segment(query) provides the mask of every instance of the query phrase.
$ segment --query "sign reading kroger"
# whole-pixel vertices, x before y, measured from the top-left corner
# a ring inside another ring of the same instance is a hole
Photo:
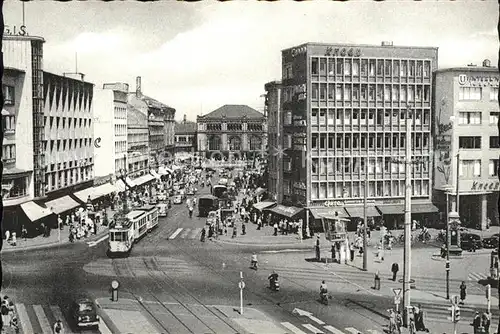
[[[473,191],[489,191],[498,190],[500,185],[500,182],[496,181],[481,182],[479,181],[473,181],[470,190]]]
[[[360,57],[361,55],[361,49],[357,48],[347,47],[349,48],[343,47],[336,47],[328,46],[325,52],[325,56],[343,57],[347,56],[348,57]]]
[[[474,86],[493,86],[498,87],[499,85],[499,77],[491,76],[484,76],[472,75],[460,74],[458,77],[458,83],[461,85],[466,85],[466,84]]]

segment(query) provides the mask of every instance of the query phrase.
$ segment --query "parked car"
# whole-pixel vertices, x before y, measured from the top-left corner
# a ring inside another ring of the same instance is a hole
[[[158,215],[161,217],[167,217],[168,213],[168,205],[164,203],[161,203],[157,205],[158,211]]]
[[[481,249],[482,247],[482,243],[481,236],[477,234],[469,233],[461,233],[460,237],[461,239],[461,248],[464,250],[471,251],[475,249]]]
[[[173,203],[176,204],[182,204],[183,200],[183,196],[181,195],[176,195],[173,200]]]
[[[100,318],[97,314],[97,309],[93,301],[88,298],[81,298],[73,302],[71,313],[77,327],[99,327]]]
[[[490,249],[497,248],[498,246],[499,241],[500,237],[500,234],[496,233],[498,234],[494,234],[491,236],[483,239],[482,243],[484,248]]]

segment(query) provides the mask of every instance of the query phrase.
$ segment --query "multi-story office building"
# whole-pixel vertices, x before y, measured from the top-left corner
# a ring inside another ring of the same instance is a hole
[[[127,169],[126,159],[127,157],[127,103],[129,86],[125,83],[105,83],[102,87],[94,90],[94,135],[95,145],[94,149],[95,153],[95,176],[99,183],[106,182],[112,179],[120,176],[120,172]]]
[[[136,107],[142,103],[142,107],[147,109],[147,105],[142,100],[135,100],[135,105],[128,104],[127,111],[127,135],[128,151],[127,158],[128,168],[127,172],[129,177],[133,179],[150,172],[149,171],[149,137],[148,118],[146,114]],[[130,100],[130,93],[129,95],[129,102]]]
[[[498,134],[499,107],[498,103],[499,85],[499,69],[491,66],[489,61],[485,60],[481,66],[472,66],[441,69],[435,72],[435,115],[433,131],[434,145],[434,177],[435,203],[445,212],[449,210],[457,211],[456,193],[458,188],[459,201],[458,210],[462,223],[469,226],[486,227],[488,219],[493,223],[498,224],[498,192],[500,188],[499,171],[500,144]],[[449,206],[446,208],[447,196]]]
[[[93,100],[93,84],[84,81],[84,75],[79,73],[58,75],[44,71],[43,75],[45,95],[44,104],[44,113],[45,135],[44,148],[47,168],[45,174],[46,192],[52,197],[73,192],[90,186],[94,177]]]
[[[409,105],[412,111],[412,158],[421,162],[412,166],[412,214],[436,212],[436,208],[431,203],[431,183],[432,177],[431,154],[432,150],[431,131],[431,121],[432,73],[437,67],[438,48],[394,46],[390,43],[384,43],[380,46],[306,43],[282,51],[282,105],[284,116],[285,151],[283,176],[284,204],[307,207],[306,219],[312,218],[316,219],[326,212],[336,211],[355,220],[363,217],[364,184],[368,181],[369,217],[385,216],[383,220],[396,222],[403,219],[405,184],[405,165],[392,162],[396,159],[404,160],[407,136],[405,132],[406,110]],[[415,219],[426,219],[425,215]]]
[[[150,97],[143,94],[141,86],[141,77],[137,77],[136,82],[136,92],[129,94],[129,103],[133,104],[148,117],[150,160],[149,165],[153,168],[157,169],[161,165],[172,162],[173,153],[174,133],[173,127],[175,116],[175,109]]]
[[[235,158],[240,159],[251,158],[255,155],[262,155],[266,152],[267,140],[267,121],[265,116],[256,110],[244,105],[225,105],[208,114],[197,117],[197,129],[198,149],[201,154],[206,157],[218,159],[225,157]]]
[[[269,197],[280,203],[283,201],[283,188],[282,184],[283,176],[283,152],[283,116],[281,100],[281,82],[275,81],[267,83],[265,86],[266,96],[266,101],[265,105],[268,122],[268,150],[267,154],[268,168],[268,193]]]
[[[196,148],[197,141],[196,136],[196,123],[187,121],[185,114],[183,121],[175,124],[175,153],[196,153],[197,149]]]

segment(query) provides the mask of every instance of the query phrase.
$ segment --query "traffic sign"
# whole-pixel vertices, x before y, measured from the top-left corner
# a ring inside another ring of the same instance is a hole
[[[458,306],[459,302],[458,296],[456,295],[454,295],[450,300],[451,304],[454,306]]]
[[[400,298],[402,290],[401,288],[393,288],[392,290],[395,296],[395,297],[399,297]]]
[[[401,301],[401,297],[399,296],[395,296],[394,299],[394,304],[399,305]]]
[[[240,289],[244,289],[245,287],[245,283],[242,281],[241,280],[238,284],[238,285]]]

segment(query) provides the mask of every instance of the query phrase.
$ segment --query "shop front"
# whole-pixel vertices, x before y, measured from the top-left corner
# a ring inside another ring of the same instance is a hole
[[[264,209],[264,210],[272,215],[272,221],[274,222],[279,220],[280,219],[284,218],[289,220],[298,219],[300,215],[305,211],[303,210],[305,209],[292,206],[286,206],[278,204],[278,205],[268,209]]]
[[[405,206],[404,199],[400,201],[396,201],[377,203],[376,207],[382,213],[382,219],[380,223],[389,228],[395,229],[404,227],[404,220]],[[434,204],[427,202],[421,202],[415,200],[411,202],[411,213],[412,221],[415,221],[419,224],[429,227],[438,227],[437,221],[439,220],[439,210]]]
[[[253,204],[253,208],[258,211],[261,212],[266,209],[270,209],[272,206],[276,205],[276,202],[265,201],[261,201]]]
[[[54,213],[48,208],[45,208],[38,204],[33,201],[28,201],[20,205],[23,214],[20,218],[21,226],[27,227],[26,228],[28,236],[36,235],[43,231],[42,224],[46,224],[47,226],[56,225],[56,221]]]

